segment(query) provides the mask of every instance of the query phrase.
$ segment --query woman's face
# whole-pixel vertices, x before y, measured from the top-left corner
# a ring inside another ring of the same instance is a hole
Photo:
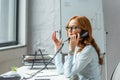
[[[68,37],[70,37],[72,35],[78,35],[76,34],[81,32],[81,31],[79,22],[75,19],[74,19],[70,21],[69,24],[67,34],[68,32]]]

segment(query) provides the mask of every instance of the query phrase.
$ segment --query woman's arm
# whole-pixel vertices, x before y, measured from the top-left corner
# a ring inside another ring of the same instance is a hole
[[[64,70],[62,60],[62,54],[58,53],[55,58],[55,63],[56,69],[59,74],[63,74],[64,72]]]
[[[62,54],[58,53],[57,52],[57,56],[56,54],[54,61],[55,59],[55,64],[57,72],[60,74],[64,73],[63,72],[63,67],[62,58]],[[58,51],[60,47],[62,42],[62,39],[58,40],[56,37],[56,32],[53,32],[52,35],[52,41],[54,45],[55,51],[56,53],[57,51],[57,49]]]
[[[70,55],[66,56],[66,57],[64,65],[64,74],[66,77],[70,77],[71,76],[71,72],[73,65],[73,55]]]

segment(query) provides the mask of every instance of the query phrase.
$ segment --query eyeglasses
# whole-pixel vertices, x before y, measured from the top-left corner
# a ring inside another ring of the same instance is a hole
[[[74,28],[74,30],[79,29],[81,28],[78,26],[74,26],[76,27],[66,27],[66,30],[71,29],[69,30],[73,30]]]

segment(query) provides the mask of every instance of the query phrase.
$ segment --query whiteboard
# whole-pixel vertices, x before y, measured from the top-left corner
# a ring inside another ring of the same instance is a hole
[[[96,41],[96,42],[100,48],[101,52],[101,53],[105,53],[106,51],[106,39],[104,27],[103,12],[102,4],[102,0],[61,0],[60,9],[61,10],[60,13],[60,20],[61,32],[61,36],[63,39],[63,40],[67,39],[65,28],[67,22],[69,18],[75,15],[83,15],[87,17],[90,21],[92,26],[93,34],[93,36]],[[62,52],[65,53],[69,52],[68,51],[68,45],[65,43],[64,47],[62,48]]]

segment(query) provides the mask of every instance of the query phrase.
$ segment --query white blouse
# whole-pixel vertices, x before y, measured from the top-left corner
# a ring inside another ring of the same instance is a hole
[[[99,63],[98,62],[98,56],[95,49],[93,49],[95,48],[91,46],[93,45],[89,45],[87,46],[80,52],[76,54],[76,51],[79,49],[75,49],[75,51],[74,55],[69,55],[65,57],[65,61],[63,64],[62,59],[62,54],[58,53],[55,58],[55,63],[56,69],[59,74],[63,74],[67,77],[71,78],[75,75],[78,75],[79,80],[101,80],[100,67]]]

